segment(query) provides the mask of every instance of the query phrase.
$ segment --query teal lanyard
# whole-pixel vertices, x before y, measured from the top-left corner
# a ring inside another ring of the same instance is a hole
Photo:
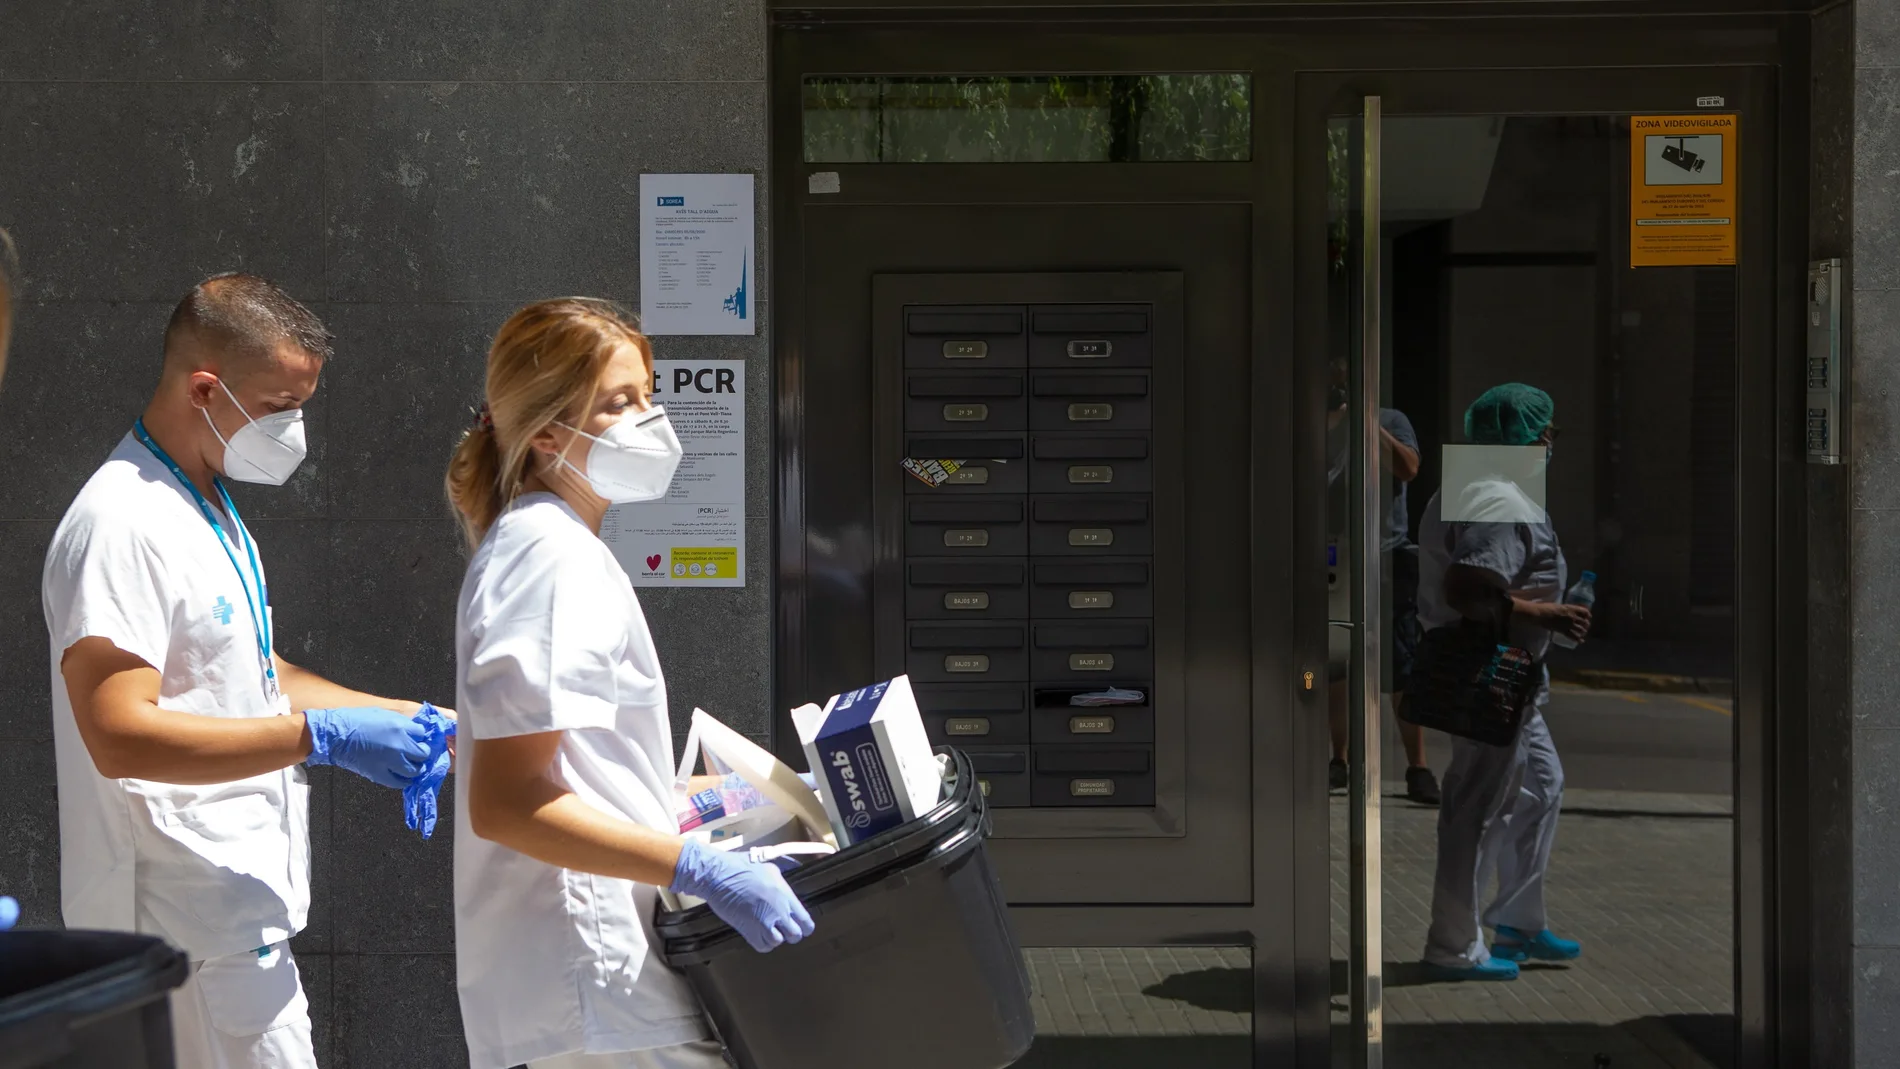
[[[213,484],[240,539],[250,566],[249,579],[238,557],[237,547],[208,501],[177,464],[153,439],[140,418],[134,425],[134,435],[141,444],[168,468],[177,480],[190,494],[217,536],[238,576],[252,618],[254,635],[271,697],[275,699],[279,691],[272,653],[273,641],[268,613],[268,595],[254,543],[222,481],[214,477]],[[256,588],[255,599],[252,590],[253,582]]]

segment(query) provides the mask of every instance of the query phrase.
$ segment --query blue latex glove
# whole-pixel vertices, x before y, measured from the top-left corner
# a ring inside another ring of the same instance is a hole
[[[422,709],[413,719],[428,730],[427,746],[428,754],[423,771],[403,789],[406,824],[412,830],[417,830],[425,840],[431,837],[438,821],[438,797],[440,788],[450,770],[452,760],[448,750],[449,740],[456,734],[456,723],[426,702]]]
[[[308,765],[331,765],[351,771],[385,787],[402,789],[424,771],[429,754],[429,728],[412,718],[388,709],[369,707],[308,710],[304,714],[314,744]]]
[[[18,902],[10,897],[0,896],[0,931],[4,931],[13,927],[17,922],[21,912]]]
[[[737,930],[756,951],[765,953],[784,943],[795,943],[814,932],[814,921],[790,888],[779,868],[771,864],[754,862],[747,857],[717,850],[688,838],[681,852],[671,890],[704,899],[720,918]]]

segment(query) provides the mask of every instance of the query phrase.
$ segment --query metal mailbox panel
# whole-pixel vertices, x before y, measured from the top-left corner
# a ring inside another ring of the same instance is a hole
[[[906,308],[904,316],[904,360],[907,367],[984,369],[995,367],[1022,367],[1026,364],[1025,309],[1019,306],[915,306]]]
[[[906,617],[913,620],[955,620],[1018,619],[1028,616],[1028,564],[1022,559],[912,559],[906,564]]]
[[[1112,431],[1152,429],[1151,375],[1145,371],[1101,372],[1033,371],[1028,402],[1028,426],[1033,430]]]
[[[933,744],[961,747],[1028,743],[1030,729],[1026,688],[1023,684],[1006,683],[1002,684],[956,684],[918,685],[914,693]]]
[[[999,374],[947,374],[914,373],[906,377],[905,428],[909,433],[1019,431],[1026,429],[1028,401],[1022,372]]]
[[[1080,556],[1147,555],[1153,553],[1153,523],[1151,499],[1137,495],[1055,495],[1032,498],[1030,505],[1030,550],[1036,556]]]
[[[1094,684],[1116,678],[1144,678],[1152,676],[1154,668],[1152,629],[1148,621],[1119,621],[1111,623],[1038,623],[1032,626],[1033,638],[1030,659],[1034,679],[1053,681],[1073,681]]]
[[[1153,491],[1153,467],[1149,437],[1144,434],[1105,435],[1058,434],[1038,434],[1031,437],[1030,490],[1035,493],[1147,493]]]
[[[1119,747],[1037,746],[1032,753],[1034,770],[1031,801],[1039,807],[1090,806],[1152,806],[1155,795],[1153,747]]]
[[[1147,367],[1152,363],[1152,309],[1147,305],[1061,305],[1030,308],[1030,364],[1039,367],[1103,368]]]
[[[954,495],[961,494],[1020,494],[1027,491],[1029,474],[1024,437],[1020,434],[994,435],[910,434],[905,439],[906,457],[921,460],[957,460],[965,465],[946,482],[933,487],[914,477],[904,476],[906,491],[912,494]]]
[[[1029,595],[1031,616],[1043,619],[1071,619],[1081,621],[1103,619],[1146,618],[1153,616],[1152,564],[1145,558],[1105,558],[1101,559],[1038,560],[1031,565]]]
[[[997,749],[972,746],[957,746],[969,757],[988,805],[997,808],[1022,808],[1031,805],[1031,774],[1029,768],[1029,752],[1023,748]]]
[[[909,625],[906,660],[909,677],[916,682],[1022,682],[1027,680],[1028,657],[1025,626],[1018,623],[970,624],[933,623]]]
[[[912,498],[907,501],[904,537],[907,556],[1020,557],[1027,552],[1027,535],[1022,498],[992,498],[956,497],[939,499]]]

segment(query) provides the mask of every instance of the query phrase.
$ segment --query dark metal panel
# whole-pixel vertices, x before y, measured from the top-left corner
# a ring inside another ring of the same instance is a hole
[[[1066,4],[1035,0],[972,0],[956,5],[934,0],[768,0],[772,19],[780,25],[964,23],[1082,23],[1186,25],[1213,22],[1268,24],[1293,20],[1388,19],[1490,19],[1519,21],[1583,15],[1636,18],[1691,14],[1807,14],[1827,5],[1827,0],[1272,0],[1131,0],[1125,3],[1103,0]]]
[[[1485,19],[1440,23],[1406,20],[1266,26],[1049,27],[1032,32],[982,26],[876,27],[780,30],[779,41],[797,48],[801,66],[776,71],[775,93],[791,95],[795,115],[804,75],[1072,73],[1076,74],[1250,71],[1255,74],[1256,119],[1267,77],[1277,72],[1385,71],[1519,71],[1670,68],[1679,74],[1701,68],[1776,63],[1782,58],[1781,16],[1739,14],[1720,17],[1664,16],[1641,20],[1553,17],[1535,22]],[[1011,172],[1055,171],[1064,168],[1201,172],[1244,164],[1000,165]],[[1256,124],[1255,163],[1290,146],[1265,140]],[[964,164],[946,169],[973,174],[993,165]],[[903,170],[930,165],[880,165],[865,169]]]
[[[1210,715],[1190,703],[1185,683],[1187,652],[1180,646],[1190,614],[1185,603],[1188,500],[1183,492],[1189,467],[1183,405],[1185,367],[1184,280],[1181,272],[1102,271],[1075,273],[876,274],[871,278],[873,455],[889,469],[874,480],[872,506],[876,530],[902,530],[903,478],[894,463],[902,454],[900,332],[904,307],[920,305],[1070,304],[1128,302],[1154,305],[1156,416],[1153,440],[1158,471],[1169,473],[1155,486],[1154,613],[1158,659],[1156,677],[1158,796],[1154,807],[1073,812],[1032,809],[997,810],[993,817],[997,841],[992,847],[1012,901],[1176,901],[1193,881],[1193,867],[1172,862],[1163,888],[1141,877],[1137,850],[1127,851],[1128,877],[1103,888],[1099,862],[1061,862],[1056,854],[1092,852],[1052,846],[1050,839],[1186,836],[1190,812],[1199,813],[1216,792],[1189,788],[1185,756],[1188,715],[1200,732],[1244,729],[1244,718]],[[904,662],[899,642],[905,626],[901,551],[884,556],[891,540],[880,536],[875,600],[878,671],[895,671]],[[1004,840],[1035,839],[1034,847],[1020,848]],[[1244,880],[1228,893],[1247,899]],[[1205,901],[1221,900],[1197,888],[1193,897]],[[1203,838],[1200,850],[1222,850]],[[1190,806],[1190,792],[1202,799]]]
[[[1845,781],[1817,771],[1815,739],[1829,734],[1820,724],[1850,722],[1848,674],[1811,666],[1811,649],[1845,650],[1846,613],[1831,612],[1830,597],[1813,604],[1814,593],[1834,586],[1819,577],[1846,576],[1847,526],[1825,503],[1845,503],[1839,470],[1806,465],[1803,446],[1805,384],[1800,361],[1789,356],[1804,353],[1805,270],[1809,258],[1831,257],[1826,225],[1810,177],[1837,166],[1851,169],[1851,160],[1820,162],[1811,151],[1814,127],[1851,123],[1852,116],[1825,113],[1827,93],[1815,90],[1809,72],[1823,56],[1805,18],[1790,26],[1792,62],[1778,70],[1774,87],[1779,113],[1777,232],[1777,377],[1767,385],[1777,437],[1774,488],[1778,541],[1774,555],[1776,636],[1773,686],[1776,708],[1771,766],[1763,770],[1775,786],[1771,870],[1775,875],[1773,973],[1777,981],[1765,1012],[1773,1025],[1772,1063],[1787,1066],[1838,1064],[1825,1037],[1843,1037],[1847,1030],[1817,1025],[1816,1007],[1851,1008],[1855,1002],[1846,921],[1852,910],[1851,874],[1827,863],[1826,842],[1844,843],[1850,836],[1827,800],[1843,794],[1815,786]],[[1847,20],[1852,12],[1837,9],[1830,20]],[[1838,943],[1821,934],[1831,928],[1842,936]],[[1820,1015],[1839,1022],[1846,1009]],[[1743,382],[1744,404],[1755,406]]]
[[[1739,1022],[1738,1066],[1750,1067],[1776,1064],[1778,966],[1776,725],[1787,710],[1778,700],[1777,661],[1783,650],[1777,607],[1787,597],[1800,598],[1805,582],[1789,576],[1794,590],[1785,593],[1776,565],[1779,552],[1778,456],[1795,441],[1783,438],[1777,414],[1778,383],[1802,366],[1803,346],[1778,344],[1780,327],[1803,321],[1797,303],[1791,314],[1778,312],[1805,281],[1805,271],[1780,272],[1782,251],[1778,105],[1772,70],[1749,70],[1737,88],[1746,131],[1740,144],[1743,179],[1738,277],[1736,456],[1736,547],[1735,802],[1737,847],[1733,875],[1737,901],[1735,934],[1736,1006]]]
[[[1288,639],[1301,653],[1299,673],[1314,672],[1315,686],[1302,690],[1302,715],[1296,718],[1291,778],[1300,790],[1294,808],[1297,830],[1295,903],[1300,922],[1297,996],[1298,1066],[1317,1069],[1331,1062],[1331,826],[1327,786],[1322,777],[1330,747],[1327,704],[1329,595],[1323,568],[1299,568],[1292,575],[1298,610]],[[1335,81],[1305,75],[1293,82],[1290,108],[1294,167],[1293,241],[1285,243],[1283,271],[1297,297],[1287,319],[1291,327],[1296,407],[1290,412],[1293,502],[1323,502],[1327,494],[1324,412],[1331,350],[1328,280],[1328,121],[1335,113],[1357,112]],[[1323,508],[1293,508],[1293,561],[1325,561],[1327,517]]]
[[[1322,274],[1316,299],[1307,265],[1313,228],[1317,227],[1319,264],[1325,262],[1326,153],[1296,150],[1299,145],[1324,146],[1323,125],[1315,139],[1306,122],[1292,66],[1276,66],[1255,74],[1255,143],[1272,148],[1256,153],[1264,201],[1255,221],[1257,319],[1254,338],[1252,519],[1255,804],[1288,813],[1286,822],[1255,821],[1254,840],[1257,901],[1287,904],[1286,923],[1262,924],[1255,929],[1254,988],[1254,1064],[1318,1068],[1331,1062],[1331,918],[1329,805],[1323,755],[1330,749],[1326,702],[1326,635],[1307,623],[1326,619],[1327,593],[1323,572],[1300,564],[1324,559],[1323,510],[1297,508],[1297,502],[1325,500],[1324,434],[1310,414],[1324,412],[1327,379],[1306,348],[1309,310],[1327,305]],[[1305,685],[1305,672],[1314,672],[1315,685]],[[1317,211],[1307,193],[1318,190]]]
[[[849,206],[818,202],[805,208],[806,278],[826,280],[825,293],[808,295],[807,345],[827,356],[807,368],[806,548],[815,561],[806,598],[807,694],[819,696],[895,669],[892,637],[901,633],[902,579],[895,523],[877,521],[902,495],[894,336],[875,337],[873,322],[895,331],[899,316],[876,314],[877,295],[888,287],[893,308],[912,301],[966,304],[1156,300],[1158,336],[1186,337],[1191,361],[1173,340],[1171,357],[1157,356],[1155,375],[1181,375],[1190,362],[1199,370],[1185,388],[1157,387],[1157,440],[1197,415],[1170,462],[1187,470],[1161,493],[1188,495],[1156,512],[1196,523],[1156,546],[1157,566],[1179,568],[1189,559],[1220,563],[1156,579],[1160,599],[1193,597],[1197,609],[1158,607],[1162,623],[1162,655],[1188,687],[1173,707],[1194,718],[1185,749],[1189,762],[1168,775],[1185,786],[1189,803],[1165,825],[1172,834],[1190,831],[1194,846],[1176,838],[1149,841],[1168,856],[1117,864],[1083,842],[997,839],[994,850],[1015,900],[1076,900],[1075,886],[1123,884],[1130,896],[1163,902],[1190,893],[1202,901],[1250,901],[1252,852],[1232,845],[1247,842],[1249,765],[1229,741],[1248,733],[1246,588],[1233,583],[1247,567],[1247,404],[1237,385],[1249,381],[1250,213],[1233,205],[993,206],[976,213],[957,206]],[[1038,262],[1073,268],[1136,263],[1187,271],[1186,285],[1147,273],[1103,273],[1092,278],[1000,277],[984,271]],[[1050,814],[998,813],[1000,831],[1036,834]],[[1080,823],[1101,823],[1095,834],[1127,834],[1129,817],[1101,809]],[[940,264],[967,278],[933,281],[910,272]],[[885,390],[867,389],[886,365],[893,370]],[[1124,840],[1116,849],[1139,854],[1150,847]]]

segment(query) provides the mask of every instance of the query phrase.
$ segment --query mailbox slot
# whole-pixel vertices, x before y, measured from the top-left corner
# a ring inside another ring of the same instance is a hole
[[[1028,616],[1027,565],[1022,559],[984,559],[968,560],[912,559],[906,566],[906,617],[918,620],[950,620],[1019,619]]]
[[[933,744],[955,746],[961,749],[976,745],[1024,744],[1028,742],[1030,726],[1026,702],[1026,689],[1020,684],[977,684],[973,685],[919,685],[914,693]]]
[[[1025,682],[1028,662],[1024,626],[1020,624],[968,624],[911,624],[908,635],[907,669],[912,680],[922,682]]]
[[[1021,373],[1000,375],[911,374],[906,380],[905,429],[910,433],[990,431],[1022,431],[1027,425],[1027,402]]]
[[[1027,549],[1027,535],[1021,498],[959,498],[941,499],[913,498],[907,501],[905,539],[907,555],[920,557],[1023,556]]]
[[[1031,499],[1030,552],[1037,556],[1142,556],[1154,552],[1150,501],[1146,496],[1076,495],[1048,495]]]
[[[1154,804],[1153,747],[1036,746],[1033,755],[1034,766],[1033,803],[1038,806],[1150,806]]]
[[[1031,805],[1031,778],[1028,752],[1024,749],[992,749],[958,746],[969,758],[988,805],[997,808],[1019,808]]]
[[[1120,681],[1106,684],[1101,688],[1077,687],[1035,687],[1032,696],[1030,739],[1038,745],[1095,745],[1124,743],[1151,744],[1155,741],[1155,716],[1152,704],[1152,684]],[[1141,693],[1140,702],[1125,705],[1077,706],[1070,703],[1073,697],[1109,687]]]
[[[906,456],[917,460],[957,460],[964,465],[948,482],[933,487],[907,474],[901,474],[909,494],[948,496],[962,494],[1021,494],[1027,491],[1029,476],[1024,438],[1019,434],[999,436],[942,434],[926,435],[906,435]]]
[[[905,310],[904,360],[907,367],[963,368],[1022,367],[1026,364],[1025,315],[1022,307],[1000,306],[914,308]]]
[[[1149,441],[1146,435],[1103,436],[1064,434],[1039,434],[1034,437],[1029,488],[1035,493],[1092,492],[1148,493],[1153,489]]]
[[[1033,371],[1028,424],[1032,430],[1091,431],[1149,430],[1152,424],[1151,378],[1144,372],[1100,373]]]
[[[1153,616],[1154,594],[1151,582],[1151,564],[1144,558],[1040,561],[1031,566],[1030,614],[1038,618],[1083,620],[1145,618]]]
[[[1038,367],[1095,368],[1148,367],[1152,362],[1152,314],[1147,305],[1080,305],[1072,306],[1039,306],[1030,311],[1031,338],[1029,343],[1030,363]]]
[[[1036,623],[1033,628],[1032,672],[1037,680],[1087,681],[1151,677],[1154,665],[1151,628],[1146,620],[1109,623]]]

